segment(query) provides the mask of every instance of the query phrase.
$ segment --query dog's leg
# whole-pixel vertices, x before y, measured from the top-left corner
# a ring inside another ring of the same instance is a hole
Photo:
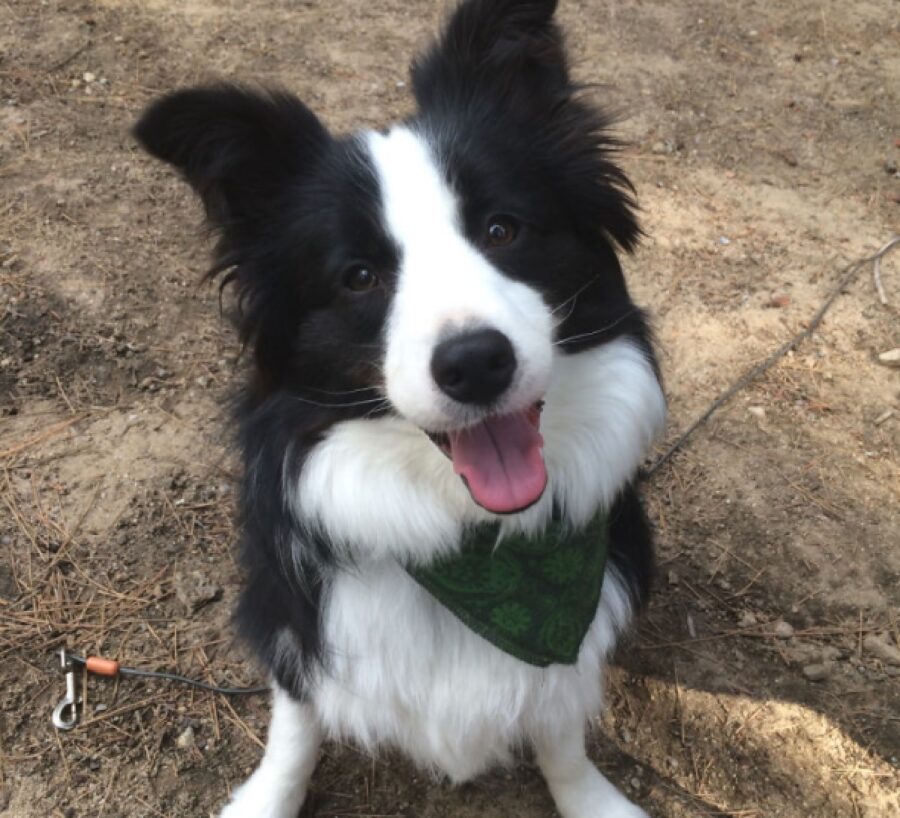
[[[261,764],[249,779],[234,792],[231,801],[224,809],[219,818],[296,818],[306,796],[308,783],[315,766],[321,741],[321,728],[310,705],[297,702],[277,685],[274,689],[272,714],[265,752]]]
[[[567,731],[560,731],[534,741],[537,762],[546,780],[559,812],[563,818],[648,818],[646,813],[628,800],[605,778],[588,758],[585,750],[583,728],[580,724]]]

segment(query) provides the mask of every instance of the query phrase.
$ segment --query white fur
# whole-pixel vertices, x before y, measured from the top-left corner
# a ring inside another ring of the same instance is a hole
[[[535,755],[562,818],[648,818],[645,812],[629,801],[601,774],[587,757],[584,746],[583,724],[559,724],[554,732],[535,741]]]
[[[500,414],[525,409],[543,396],[551,373],[553,316],[537,290],[504,277],[462,234],[458,204],[424,138],[407,127],[397,126],[385,134],[371,133],[367,142],[381,185],[384,223],[402,251],[397,286],[387,324],[387,348],[384,366],[387,397],[398,411],[420,427],[434,432],[457,428],[481,420],[481,414],[446,397],[436,386],[429,371],[433,349],[447,334],[473,327],[490,327],[501,331],[512,343],[518,364],[513,384],[493,412]]]
[[[296,491],[297,517],[306,525],[319,525],[336,546],[375,557],[391,557],[419,561],[451,549],[458,543],[462,526],[467,521],[487,518],[487,514],[476,506],[459,477],[453,471],[450,462],[419,428],[404,419],[385,418],[344,422],[332,428],[306,460]]]
[[[665,427],[666,405],[659,381],[644,353],[635,343],[627,339],[618,339],[600,347],[558,359],[554,365],[553,375],[540,428],[545,442],[544,451],[553,495],[573,524],[580,524],[592,517],[598,507],[609,508],[624,484],[634,475],[649,447]]]
[[[325,617],[325,638],[330,647],[330,667],[312,694],[314,706],[328,732],[336,738],[351,738],[371,750],[383,745],[399,746],[417,762],[460,783],[509,757],[510,749],[553,732],[559,723],[582,725],[601,708],[600,672],[618,632],[627,625],[631,612],[627,594],[614,569],[607,574],[598,611],[583,644],[577,664],[538,668],[513,658],[475,634],[417,584],[395,561],[379,561],[360,565],[356,572],[340,574],[332,591]]]
[[[235,791],[230,802],[222,812],[220,818],[295,818],[306,796],[308,784],[316,763],[321,737],[319,722],[310,706],[296,702],[276,686],[273,691],[272,716],[264,758],[252,777]]]

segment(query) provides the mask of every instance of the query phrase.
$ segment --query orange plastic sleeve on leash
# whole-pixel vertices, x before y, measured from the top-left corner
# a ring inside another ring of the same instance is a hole
[[[105,676],[114,677],[118,675],[120,666],[118,661],[95,656],[87,657],[85,664],[88,671],[95,674]]]

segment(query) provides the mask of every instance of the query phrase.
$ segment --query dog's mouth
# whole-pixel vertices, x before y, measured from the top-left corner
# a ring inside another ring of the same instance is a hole
[[[490,512],[501,514],[515,513],[526,509],[539,500],[547,486],[547,474],[542,452],[543,440],[539,430],[543,402],[537,402],[527,409],[519,412],[485,418],[476,425],[444,433],[428,433],[433,442],[452,460],[454,470],[462,478],[475,502]]]

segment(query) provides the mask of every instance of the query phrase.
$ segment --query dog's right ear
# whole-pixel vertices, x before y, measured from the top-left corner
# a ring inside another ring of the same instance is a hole
[[[555,97],[569,86],[569,73],[560,30],[553,20],[558,0],[461,0],[450,16],[439,39],[412,64],[413,91],[420,107],[444,103],[451,106],[471,101],[473,88],[492,89],[500,99],[520,93],[528,97]]]
[[[227,232],[251,229],[265,220],[292,182],[301,177],[322,154],[331,137],[316,116],[294,96],[284,91],[264,91],[229,85],[180,90],[155,102],[144,113],[134,127],[135,137],[149,153],[177,168],[202,199],[209,219],[216,226]]]

